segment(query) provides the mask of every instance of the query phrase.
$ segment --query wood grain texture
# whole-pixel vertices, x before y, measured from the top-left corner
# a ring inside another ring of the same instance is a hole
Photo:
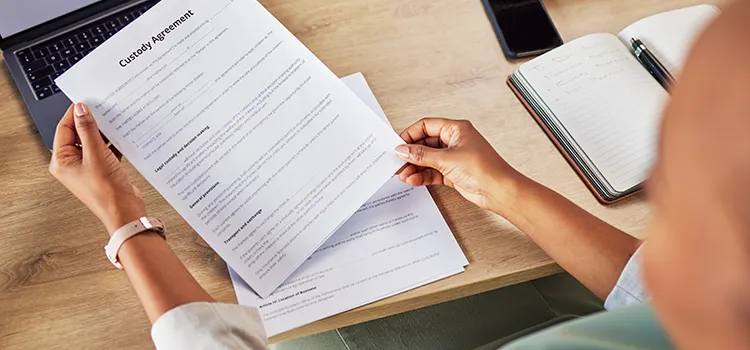
[[[506,86],[505,79],[520,62],[506,62],[479,0],[266,0],[261,2],[339,76],[362,71],[397,131],[425,115],[470,119],[508,162],[532,178],[556,190],[599,217],[636,236],[642,236],[650,213],[641,197],[606,208],[598,203]],[[3,63],[0,69],[0,349],[49,349],[94,348],[141,349],[153,347],[149,335],[150,325],[124,274],[110,266],[102,251],[107,237],[97,219],[46,172],[50,154],[45,148]],[[465,273],[324,320],[273,338],[274,342],[382,317],[549,275],[560,270],[537,246],[505,220],[474,207],[450,189],[432,187],[431,192],[471,263]],[[127,161],[125,167],[142,191],[151,215],[162,218],[168,225],[170,245],[202,285],[219,301],[236,302],[225,264]],[[617,32],[631,22],[650,14],[703,2],[695,0],[609,0],[547,0],[546,4],[565,41],[592,32]]]

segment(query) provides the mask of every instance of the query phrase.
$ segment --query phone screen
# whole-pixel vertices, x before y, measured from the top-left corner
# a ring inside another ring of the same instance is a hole
[[[485,0],[485,4],[491,16],[494,16],[496,29],[508,56],[515,57],[537,54],[546,51],[562,44],[562,40],[553,24],[540,0]]]

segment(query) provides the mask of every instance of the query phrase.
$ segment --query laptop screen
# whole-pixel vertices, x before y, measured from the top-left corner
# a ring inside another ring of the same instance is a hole
[[[5,38],[48,21],[72,12],[101,0],[58,0],[54,1],[44,0],[0,0],[0,36]]]

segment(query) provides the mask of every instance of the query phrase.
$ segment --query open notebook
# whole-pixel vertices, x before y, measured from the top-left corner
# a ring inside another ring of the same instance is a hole
[[[638,191],[649,172],[655,157],[657,132],[662,111],[669,95],[639,62],[630,50],[630,38],[637,37],[652,51],[674,76],[678,77],[690,48],[702,30],[719,11],[714,5],[700,5],[650,16],[634,23],[615,36],[607,33],[592,34],[579,38],[521,65],[508,79],[508,83],[537,121],[601,202],[611,203]]]

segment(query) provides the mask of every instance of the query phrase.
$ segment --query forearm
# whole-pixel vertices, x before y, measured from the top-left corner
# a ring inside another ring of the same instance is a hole
[[[562,267],[603,300],[613,288],[626,264],[639,245],[640,241],[599,219],[576,205],[557,193],[521,175],[514,179],[513,190],[509,191],[497,187],[493,190],[496,194],[493,198],[501,198],[491,209],[498,214],[506,218],[528,236]]]
[[[192,302],[213,302],[214,300],[198,283],[184,266],[167,244],[160,236],[154,233],[144,233],[127,240],[122,246],[118,255],[126,273],[144,308],[151,323],[155,322],[158,317],[175,307]]]

